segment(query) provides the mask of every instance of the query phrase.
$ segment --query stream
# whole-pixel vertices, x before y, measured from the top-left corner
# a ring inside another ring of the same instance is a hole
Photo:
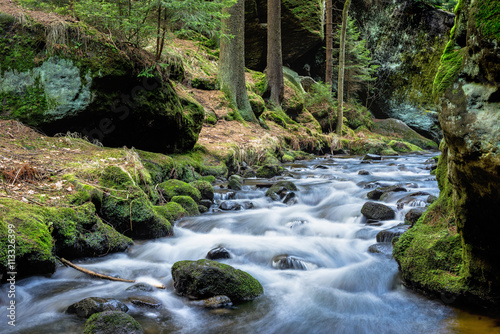
[[[129,313],[140,322],[146,333],[369,333],[479,333],[466,330],[471,325],[476,331],[480,323],[488,333],[500,332],[495,320],[458,311],[439,300],[430,300],[404,288],[401,283],[396,262],[391,257],[391,247],[387,244],[380,245],[378,253],[368,252],[369,247],[377,243],[376,236],[380,231],[392,228],[402,223],[405,213],[415,206],[424,205],[423,201],[413,201],[398,210],[396,202],[412,192],[423,191],[435,196],[439,194],[435,177],[430,174],[428,161],[436,152],[385,158],[365,164],[360,157],[329,157],[283,165],[287,171],[281,179],[292,180],[298,187],[296,204],[289,206],[265,197],[266,188],[257,187],[268,180],[246,179],[243,190],[234,193],[226,189],[216,189],[216,204],[229,200],[250,208],[237,211],[220,211],[217,205],[201,216],[184,218],[176,223],[174,237],[138,242],[128,252],[73,262],[85,268],[110,275],[146,282],[164,283],[168,288],[147,293],[162,302],[161,308],[145,308],[127,302],[130,284],[94,279],[71,268],[60,267],[52,277],[33,277],[17,282],[16,300],[17,305],[15,330],[6,326],[5,297],[8,291],[6,284],[0,288],[0,333],[82,333],[84,320],[65,313],[68,306],[87,297],[106,297],[120,299],[130,308]],[[231,258],[220,261],[247,272],[260,281],[264,288],[264,295],[251,302],[225,309],[209,310],[175,294],[170,271],[176,261],[202,259],[212,249],[221,245],[230,252]],[[367,224],[360,212],[368,192],[378,185],[391,185],[402,184],[409,192],[394,193],[382,202],[397,211],[395,219],[382,222],[380,226]],[[272,258],[287,254],[293,269],[283,270]],[[370,175],[359,175],[360,170],[367,171]]]

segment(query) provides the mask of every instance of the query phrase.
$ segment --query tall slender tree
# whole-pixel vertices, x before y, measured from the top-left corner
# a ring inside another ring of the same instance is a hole
[[[348,11],[351,1],[352,0],[346,0],[344,4],[343,12],[342,17],[342,23],[340,39],[339,54],[339,62],[338,85],[338,108],[336,133],[341,136],[342,135],[343,119],[343,99],[344,81],[345,59],[345,46],[347,25]]]
[[[280,106],[283,99],[284,93],[283,63],[282,58],[281,26],[281,0],[268,0],[267,23],[267,67],[266,74],[268,82],[268,86],[270,91],[270,100],[276,104],[276,106]]]
[[[333,0],[326,0],[326,29],[325,33],[326,43],[326,66],[325,83],[331,86],[333,81],[333,8],[332,4]]]
[[[227,15],[222,20],[222,31],[223,35],[220,42],[220,51],[218,75],[218,80],[222,91],[226,93],[231,101],[237,108],[242,117],[247,121],[256,122],[257,120],[252,110],[247,94],[245,80],[244,38],[244,0],[238,0],[234,5],[223,10]]]

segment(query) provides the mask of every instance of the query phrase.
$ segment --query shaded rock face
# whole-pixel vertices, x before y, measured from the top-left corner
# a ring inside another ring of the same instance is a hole
[[[127,306],[118,300],[114,299],[103,298],[95,297],[90,297],[82,300],[69,306],[66,313],[75,314],[79,317],[84,318],[88,318],[92,315],[96,313],[107,311],[119,311],[126,312],[129,310]]]
[[[439,65],[439,61],[454,22],[454,14],[437,9],[422,2],[413,0],[380,1],[366,0],[353,0],[350,9],[351,16],[355,18],[360,28],[363,38],[367,40],[367,47],[371,52],[374,63],[381,65],[376,76],[377,96],[369,100],[368,107],[377,118],[395,118],[401,120],[421,134],[438,142],[441,137],[435,105],[432,102],[432,84]],[[361,98],[365,100],[366,94],[361,92]]]
[[[394,219],[395,213],[393,209],[385,205],[378,203],[371,202],[367,202],[362,206],[361,212],[366,218],[376,220],[387,220]]]
[[[204,117],[204,109],[188,97],[180,98],[170,82],[159,74],[153,77],[138,77],[139,72],[147,69],[146,65],[152,58],[139,49],[122,51],[96,38],[84,37],[85,28],[68,27],[66,33],[70,44],[86,39],[82,54],[52,50],[52,56],[47,58],[47,46],[45,40],[37,39],[37,43],[23,42],[22,48],[31,51],[21,60],[2,64],[0,79],[0,99],[9,101],[3,110],[3,116],[19,120],[26,124],[40,129],[48,135],[53,135],[59,133],[76,132],[92,141],[97,140],[106,146],[117,147],[127,146],[151,151],[168,153],[190,150],[197,141]],[[15,20],[5,20],[0,25],[1,35],[17,36],[11,40],[23,39],[32,40],[39,37],[41,27],[37,25],[23,27],[14,25]],[[14,47],[7,46],[5,57],[19,58]],[[61,49],[74,47],[66,44],[61,45]],[[39,59],[45,59],[42,63]]]
[[[476,287],[486,295],[500,302],[500,250],[497,237],[500,232],[498,221],[498,205],[500,201],[500,27],[497,19],[500,13],[497,1],[475,1],[465,0],[461,11],[458,15],[456,30],[450,42],[455,51],[463,54],[463,59],[453,81],[448,86],[442,100],[442,111],[439,116],[448,150],[448,178],[452,186],[458,230],[462,237],[464,249],[464,263],[465,277]],[[452,68],[446,68],[451,64],[443,64],[443,70],[453,75]],[[490,22],[485,18],[489,16]]]
[[[302,69],[305,61],[301,58],[311,58],[309,54],[314,54],[322,46],[322,27],[321,23],[322,11],[319,1],[303,0],[284,0],[282,3],[282,33],[283,61],[284,65]],[[263,0],[245,0],[245,63],[246,67],[256,70],[262,71],[266,68],[267,46],[267,1]],[[315,64],[309,60],[307,60],[309,67]]]

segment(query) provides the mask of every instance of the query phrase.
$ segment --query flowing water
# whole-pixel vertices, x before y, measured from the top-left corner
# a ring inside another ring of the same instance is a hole
[[[131,315],[138,319],[147,333],[436,333],[466,333],[463,321],[472,326],[480,321],[469,314],[465,316],[439,300],[429,300],[402,287],[396,263],[390,256],[390,246],[381,247],[381,253],[370,253],[368,248],[376,242],[376,235],[381,231],[401,224],[405,213],[414,206],[423,205],[423,200],[411,201],[398,211],[396,201],[412,192],[422,191],[437,196],[439,192],[435,178],[430,175],[426,162],[434,153],[389,158],[371,163],[362,163],[361,158],[326,158],[285,165],[287,172],[284,178],[292,180],[298,187],[296,204],[289,206],[264,196],[266,189],[258,187],[264,180],[246,180],[244,189],[234,194],[222,189],[216,196],[216,203],[228,200],[252,208],[238,211],[222,212],[215,207],[209,213],[196,217],[188,217],[176,223],[174,237],[138,243],[127,252],[76,262],[81,266],[99,272],[145,282],[162,282],[168,289],[152,291],[149,295],[161,301],[162,307],[155,310],[128,304]],[[17,282],[17,333],[81,333],[84,321],[64,312],[69,305],[87,297],[109,297],[126,301],[131,294],[127,289],[131,284],[93,279],[71,268],[59,268],[51,278],[33,277]],[[171,266],[178,260],[194,260],[205,258],[208,251],[219,246],[225,247],[233,257],[221,261],[249,273],[262,283],[265,294],[254,301],[227,309],[207,310],[175,294],[170,273]],[[397,211],[396,218],[379,225],[368,225],[360,212],[368,192],[378,185],[390,185],[401,184],[410,192],[395,193],[384,201]],[[0,292],[2,324],[0,332],[15,332],[5,326],[5,298],[7,291],[5,285]],[[486,332],[492,333],[499,328],[492,320],[482,320]],[[295,269],[284,270],[274,257],[288,255],[285,262]],[[370,175],[358,175],[359,170],[369,171]]]

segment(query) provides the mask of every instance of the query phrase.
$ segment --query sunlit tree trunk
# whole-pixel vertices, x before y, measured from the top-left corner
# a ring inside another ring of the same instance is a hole
[[[267,25],[267,44],[268,48],[267,53],[267,69],[266,73],[270,91],[270,99],[278,106],[280,106],[283,99],[284,93],[283,65],[282,58],[281,26],[281,0],[268,0]]]
[[[351,1],[352,0],[346,0],[344,5],[342,19],[342,23],[340,40],[339,53],[339,63],[338,86],[338,108],[336,133],[341,136],[342,135],[343,119],[343,110],[344,80],[345,58],[345,49],[346,33],[347,25],[348,11]]]
[[[232,103],[237,107],[240,114],[247,121],[257,122],[256,118],[251,108],[246,89],[245,78],[244,29],[244,0],[239,0],[231,7],[222,10],[231,16],[222,20],[222,31],[223,35],[220,42],[220,51],[218,75],[218,80],[222,91],[227,94]]]

